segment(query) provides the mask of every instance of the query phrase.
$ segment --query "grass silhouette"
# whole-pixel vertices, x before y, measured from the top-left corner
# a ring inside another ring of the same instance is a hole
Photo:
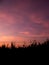
[[[10,55],[22,55],[22,54],[26,55],[31,54],[29,55],[34,55],[39,53],[43,53],[41,54],[45,53],[43,54],[47,53],[47,50],[49,53],[49,39],[46,40],[46,41],[41,44],[39,42],[37,46],[37,43],[34,39],[34,42],[30,45],[27,47],[26,48],[24,44],[23,47],[16,48],[13,42],[11,42],[11,47],[9,48],[7,44],[7,47],[4,45],[3,44],[1,48],[0,46],[0,54],[3,55],[1,54],[5,55],[9,54]]]
[[[48,48],[49,46],[49,39],[48,39],[42,43],[38,42],[38,46],[36,40],[33,41],[35,42],[30,43],[32,44],[26,47],[25,44],[21,47],[16,48],[18,47],[15,47],[14,42],[11,42],[11,47],[9,48],[7,43],[7,47],[6,47],[4,43],[2,46],[1,48],[0,46],[0,49],[4,49],[2,48],[7,49],[8,48],[9,49],[20,49],[18,48],[24,49],[27,48],[25,49],[30,48],[39,48],[37,47],[42,48],[42,47],[45,48],[43,47]]]

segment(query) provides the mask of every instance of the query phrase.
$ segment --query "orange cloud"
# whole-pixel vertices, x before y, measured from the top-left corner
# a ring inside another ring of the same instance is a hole
[[[31,33],[27,32],[19,32],[22,34],[29,35]]]
[[[0,39],[0,41],[23,41],[25,39],[23,37],[15,36],[1,36]]]

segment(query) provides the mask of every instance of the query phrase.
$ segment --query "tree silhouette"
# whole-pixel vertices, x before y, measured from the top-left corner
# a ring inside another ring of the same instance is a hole
[[[14,48],[15,47],[13,42],[11,42],[11,48]]]

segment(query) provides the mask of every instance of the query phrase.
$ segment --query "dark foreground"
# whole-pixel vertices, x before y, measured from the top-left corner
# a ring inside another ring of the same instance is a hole
[[[48,54],[49,54],[49,40],[47,40],[42,44],[39,43],[39,45],[36,45],[36,41],[35,44],[30,45],[32,46],[27,47],[23,46],[21,49],[21,47],[17,48],[12,44],[14,43],[11,44],[11,48],[5,47],[5,46],[4,44],[1,48],[0,46],[0,55],[7,55],[11,56],[12,55],[20,56],[23,55],[21,56],[25,55],[29,56],[27,55],[35,55],[35,57],[38,53],[39,55],[42,54],[40,55],[45,54],[43,55]]]
[[[31,63],[30,64],[37,64],[37,63],[40,63],[39,65],[41,64],[41,62],[44,62],[45,63],[46,61],[49,62],[49,40],[46,41],[42,44],[39,43],[39,45],[36,45],[36,43],[34,45],[33,44],[32,45],[26,48],[26,47],[23,47],[23,48],[15,48],[15,46],[13,44],[11,44],[11,48],[7,48],[7,47],[5,47],[5,45],[3,45],[2,47],[0,47],[0,59],[2,59],[2,61],[4,61],[7,60],[8,63],[13,63],[13,62],[17,64],[18,63],[19,64],[20,61],[20,65],[21,63],[24,64],[28,62],[29,63],[31,61]],[[37,63],[36,63],[37,60]],[[17,62],[17,61],[19,61]],[[8,59],[8,60],[7,59]],[[9,61],[10,61],[10,62]],[[6,62],[5,62],[6,63]],[[47,64],[47,63],[46,63]]]

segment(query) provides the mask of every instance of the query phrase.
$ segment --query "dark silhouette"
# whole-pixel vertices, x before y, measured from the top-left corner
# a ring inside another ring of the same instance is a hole
[[[47,47],[45,48],[49,47],[49,39],[46,40],[46,41],[40,44],[40,42],[38,42],[38,45],[35,39],[32,43],[32,44],[27,47],[25,47],[25,42],[23,46],[23,47],[16,48],[15,45],[14,41],[13,43],[12,41],[11,43],[11,50],[13,48],[17,49],[22,48],[22,49],[29,48],[37,47],[35,48],[39,47],[43,48],[41,47]],[[5,45],[4,43],[2,46],[3,47],[0,47],[1,48],[8,48],[9,50],[10,48],[8,46],[10,45],[8,44],[7,43],[7,47]]]
[[[3,54],[15,54],[16,55],[21,54],[19,55],[23,54],[27,54],[31,53],[29,54],[35,53],[35,54],[39,53],[40,52],[41,54],[42,50],[44,54],[45,53],[48,51],[49,53],[49,39],[46,40],[46,41],[41,44],[40,43],[39,41],[37,45],[37,43],[35,39],[32,43],[32,44],[27,47],[26,48],[24,43],[23,47],[16,48],[15,45],[15,43],[13,42],[11,42],[11,47],[9,49],[8,44],[6,48],[5,44],[1,46],[3,47],[0,47],[0,53]],[[39,52],[39,50],[40,50],[40,51]],[[37,52],[38,53],[36,53],[36,52]]]

